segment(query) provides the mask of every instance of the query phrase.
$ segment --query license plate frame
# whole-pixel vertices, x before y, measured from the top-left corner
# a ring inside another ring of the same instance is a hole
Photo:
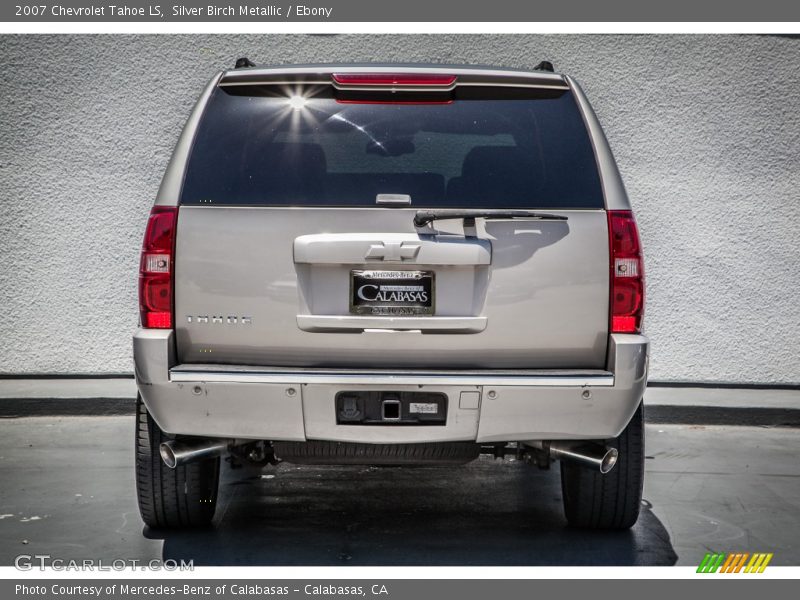
[[[435,314],[436,284],[434,271],[424,270],[355,269],[354,269],[350,273],[349,309],[351,314],[362,315],[399,317],[406,316],[429,316]],[[398,299],[397,294],[406,294],[405,298],[412,294],[417,294],[418,299],[421,292],[427,294],[428,301]],[[364,286],[372,286],[365,290]]]

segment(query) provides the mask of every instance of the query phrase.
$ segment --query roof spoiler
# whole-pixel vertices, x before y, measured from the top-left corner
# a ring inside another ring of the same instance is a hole
[[[341,77],[347,74],[369,76],[389,73],[401,75],[426,74],[445,74],[457,77],[457,86],[533,87],[568,90],[569,85],[563,76],[552,71],[552,63],[544,61],[531,70],[525,71],[520,70],[496,69],[489,67],[454,67],[442,65],[358,65],[336,64],[301,66],[267,67],[258,67],[245,56],[236,61],[236,68],[223,73],[219,82],[219,86],[278,85],[337,85],[334,75]]]
[[[247,57],[239,57],[235,63],[235,69],[250,68],[258,66]],[[552,62],[545,60],[543,60],[532,69],[535,71],[554,72],[554,66]]]

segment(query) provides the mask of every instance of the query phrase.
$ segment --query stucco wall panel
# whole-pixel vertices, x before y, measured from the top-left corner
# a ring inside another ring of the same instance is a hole
[[[131,372],[130,336],[137,323],[136,280],[139,247],[146,216],[178,133],[203,85],[214,72],[244,54],[263,64],[340,61],[427,61],[531,67],[545,58],[580,81],[599,115],[619,163],[644,238],[648,284],[647,331],[652,338],[651,377],[662,380],[800,382],[799,254],[800,233],[800,40],[786,37],[744,36],[191,36],[0,36],[2,101],[0,112],[0,372]]]

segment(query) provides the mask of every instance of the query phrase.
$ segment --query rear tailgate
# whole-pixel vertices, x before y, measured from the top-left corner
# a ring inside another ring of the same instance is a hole
[[[389,94],[383,90],[344,90],[322,85],[289,88],[266,85],[219,87],[212,95],[196,137],[186,174],[177,226],[175,306],[179,362],[277,366],[596,369],[604,367],[607,343],[609,282],[607,220],[590,140],[572,95],[563,85],[543,88],[456,87]],[[418,209],[531,209],[567,220],[440,220],[419,228],[413,222]]]

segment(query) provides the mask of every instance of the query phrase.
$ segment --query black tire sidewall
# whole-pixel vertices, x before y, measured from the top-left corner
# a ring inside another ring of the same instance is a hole
[[[619,453],[617,463],[609,473],[603,474],[578,465],[562,461],[560,466],[562,494],[565,514],[570,525],[583,528],[598,529],[628,529],[638,520],[643,490],[644,474],[644,423],[643,406],[641,402],[628,424],[618,437],[606,440],[606,444],[617,449]]]

